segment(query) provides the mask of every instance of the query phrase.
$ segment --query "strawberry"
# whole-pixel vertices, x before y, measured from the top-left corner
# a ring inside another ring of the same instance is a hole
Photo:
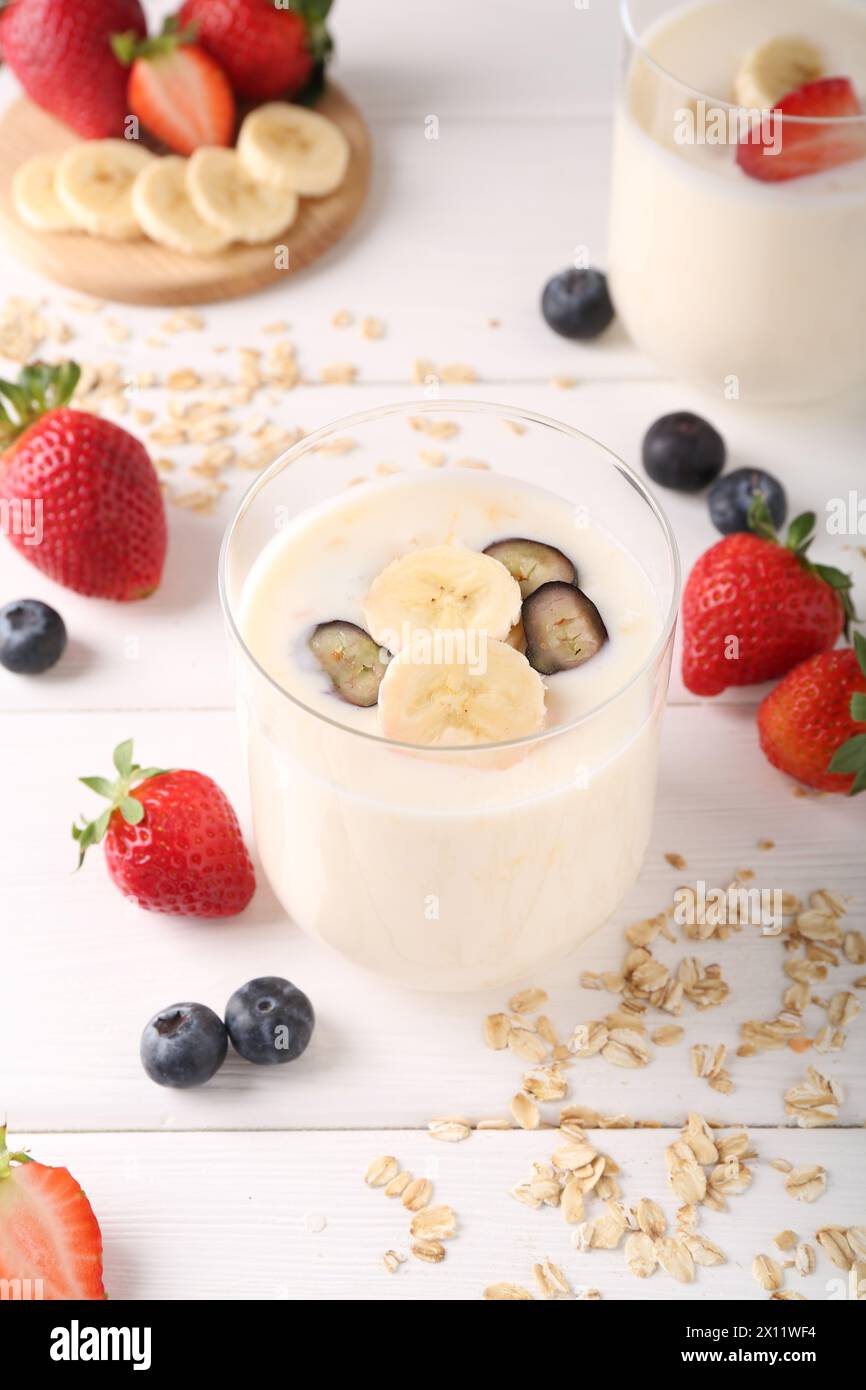
[[[79,779],[111,803],[96,820],[73,826],[72,834],[79,844],[79,868],[90,846],[103,841],[109,875],[122,893],[143,909],[185,916],[213,918],[237,915],[249,904],[256,887],[254,871],[234,812],[226,796],[210,778],[195,771],[142,768],[132,762],[132,741],[123,742],[114,751],[114,764],[118,777],[114,783],[98,776]]]
[[[318,63],[324,62],[332,46],[324,24],[331,0],[292,0],[291,7],[275,7],[273,0],[186,0],[178,14],[182,25],[194,25],[197,41],[225,68],[237,96],[256,101],[295,97],[309,82]]]
[[[806,557],[815,527],[815,514],[807,512],[790,524],[785,544],[779,544],[763,495],[757,494],[749,514],[750,531],[727,535],[701,556],[690,573],[683,596],[683,679],[688,689],[697,695],[716,696],[729,686],[749,685],[780,677],[806,658],[833,647],[852,616],[849,576],[829,566],[815,564]]]
[[[147,33],[146,22],[139,0],[76,0],[72,5],[53,0],[12,0],[0,17],[0,43],[4,57],[30,98],[85,138],[122,137],[127,113],[127,74],[111,53],[110,36],[117,31],[130,31],[141,36]]]
[[[767,182],[786,181],[866,157],[866,119],[856,120],[864,114],[852,83],[846,78],[831,77],[809,82],[782,97],[771,114],[753,127],[737,147],[736,162],[747,176]],[[843,123],[841,118],[856,118]]]
[[[0,1280],[11,1285],[11,1297],[57,1301],[94,1301],[106,1298],[102,1275],[102,1240],[99,1225],[87,1197],[67,1169],[35,1163],[24,1153],[7,1150],[5,1125],[0,1125]]]
[[[132,32],[113,36],[112,47],[117,59],[130,68],[128,99],[130,109],[152,134],[177,153],[188,156],[201,146],[226,146],[232,144],[235,122],[235,100],[229,80],[217,61],[192,41],[192,30],[179,30],[170,18],[159,36],[141,40]]]
[[[83,411],[64,408],[76,388],[80,371],[73,362],[55,366],[32,364],[20,373],[17,384],[0,382],[0,499],[35,511],[42,534],[38,542],[10,526],[10,540],[20,553],[54,581],[85,595],[124,601],[146,597],[159,586],[166,550],[165,510],[157,476],[144,446],[122,427]]]
[[[761,746],[770,763],[806,785],[830,792],[856,794],[866,789],[866,639],[858,633],[854,637],[854,646],[818,654],[795,668],[762,702],[757,713]]]

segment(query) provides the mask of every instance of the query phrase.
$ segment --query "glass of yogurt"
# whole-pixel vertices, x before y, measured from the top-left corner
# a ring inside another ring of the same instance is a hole
[[[732,398],[781,402],[828,397],[866,380],[866,3],[862,0],[702,0],[685,4],[662,0],[621,0],[625,61],[614,146],[609,258],[611,292],[618,311],[634,341],[667,371]]]
[[[404,985],[439,990],[482,989],[513,981],[571,952],[612,914],[639,872],[650,834],[662,713],[667,688],[679,585],[678,557],[669,524],[637,476],[602,446],[571,427],[496,405],[427,401],[354,416],[304,438],[253,482],[226,534],[220,564],[221,595],[233,652],[258,851],[274,891],[294,922],[356,963]]]

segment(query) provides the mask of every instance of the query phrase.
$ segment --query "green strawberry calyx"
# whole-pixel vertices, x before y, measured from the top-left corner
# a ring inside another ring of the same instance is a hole
[[[23,1151],[8,1151],[6,1140],[6,1123],[1,1123],[0,1128],[0,1181],[10,1176],[12,1172],[12,1164],[22,1164],[32,1162],[31,1158]]]
[[[195,24],[183,29],[179,27],[176,17],[170,16],[165,20],[162,30],[159,34],[142,38],[134,31],[118,33],[111,36],[110,41],[114,56],[125,67],[131,66],[137,59],[150,60],[165,56],[175,52],[181,46],[195,42]]]
[[[15,383],[0,379],[0,450],[5,450],[32,424],[46,412],[66,406],[72,397],[80,379],[80,369],[74,361],[68,361],[55,365],[38,362],[23,367]]]
[[[82,865],[88,849],[103,840],[114,812],[118,810],[124,821],[133,826],[141,822],[145,814],[143,803],[131,793],[133,788],[151,778],[164,774],[168,769],[153,767],[144,768],[133,762],[133,740],[126,740],[115,748],[113,756],[114,767],[118,775],[115,781],[99,776],[85,777],[78,779],[88,788],[109,800],[109,805],[96,819],[89,821],[83,816],[80,824],[72,824],[72,835],[79,847],[78,869]]]
[[[853,775],[854,780],[848,794],[853,796],[866,789],[866,731],[848,738],[835,752],[827,768],[828,772]],[[866,692],[856,690],[851,697],[850,712],[853,722],[866,724]],[[866,638],[859,632],[854,634],[853,643],[860,670],[866,678]]]
[[[844,618],[844,635],[849,636],[851,622],[857,621],[851,597],[853,582],[851,576],[835,567],[817,563],[808,558],[808,550],[815,538],[816,516],[814,512],[805,512],[790,522],[783,546],[794,554],[804,570],[825,583],[836,593],[842,606]],[[781,544],[763,493],[756,491],[749,509],[747,520],[750,531],[760,538],[774,544]]]

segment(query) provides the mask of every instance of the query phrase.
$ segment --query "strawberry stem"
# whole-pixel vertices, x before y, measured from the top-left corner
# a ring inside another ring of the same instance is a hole
[[[7,1131],[5,1122],[0,1127],[0,1181],[10,1176],[12,1169],[11,1165],[15,1162],[19,1164],[33,1162],[24,1151],[11,1151],[7,1150],[6,1137]]]
[[[123,66],[130,66],[138,59],[149,60],[175,52],[178,47],[195,42],[195,25],[180,30],[176,17],[170,16],[166,19],[161,34],[142,38],[133,31],[124,32],[112,35],[110,41],[113,54]]]
[[[82,816],[80,825],[74,823],[71,832],[79,847],[78,869],[82,864],[89,848],[103,840],[114,812],[118,811],[129,825],[139,825],[145,814],[144,806],[131,792],[134,787],[151,778],[164,774],[168,770],[156,767],[143,767],[133,762],[133,740],[129,739],[116,746],[113,755],[114,766],[118,775],[115,781],[99,776],[82,777],[79,781],[97,794],[106,798],[110,804],[98,817],[91,821]]]
[[[835,567],[821,564],[809,559],[807,553],[815,538],[816,526],[816,516],[814,512],[804,512],[790,523],[784,544],[796,557],[805,570],[828,585],[836,593],[842,607],[844,619],[844,636],[849,637],[850,623],[857,620],[851,597],[853,582],[851,576]],[[760,538],[774,544],[781,544],[763,493],[755,492],[747,517],[748,528]]]
[[[7,449],[20,434],[46,412],[65,406],[72,397],[80,378],[80,369],[74,361],[68,361],[55,365],[38,362],[23,367],[15,383],[0,379],[0,449]]]

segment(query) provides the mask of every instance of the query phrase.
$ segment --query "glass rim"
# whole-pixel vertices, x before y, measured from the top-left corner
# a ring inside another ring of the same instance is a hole
[[[629,42],[655,71],[688,93],[716,107],[732,112],[746,112],[756,110],[707,92],[686,81],[665,67],[648,52],[633,20],[632,11],[634,0],[619,0],[619,13],[623,33]],[[778,111],[778,118],[793,125],[844,127],[863,125],[866,121],[866,109],[859,114],[831,117],[799,116],[781,112],[776,107],[760,111],[762,115]],[[864,23],[866,23],[866,12],[864,12]]]
[[[601,442],[577,428],[532,411],[491,402],[439,399],[395,403],[344,416],[311,432],[274,459],[251,483],[240,499],[223,535],[218,562],[218,586],[220,603],[228,631],[246,661],[278,695],[315,720],[336,729],[343,734],[416,754],[472,757],[538,744],[565,734],[586,723],[611,706],[648,673],[666,650],[676,624],[681,588],[681,565],[678,546],[669,520],[636,472]],[[568,723],[513,739],[492,743],[465,745],[422,745],[388,738],[380,733],[354,728],[314,708],[282,687],[252,654],[238,627],[228,593],[227,575],[230,550],[236,533],[251,505],[276,475],[331,434],[358,427],[384,417],[403,414],[428,414],[441,411],[494,415],[541,426],[582,441],[602,453],[616,472],[635,490],[647,506],[665,540],[672,571],[672,595],[657,638],[649,654],[623,685]]]

